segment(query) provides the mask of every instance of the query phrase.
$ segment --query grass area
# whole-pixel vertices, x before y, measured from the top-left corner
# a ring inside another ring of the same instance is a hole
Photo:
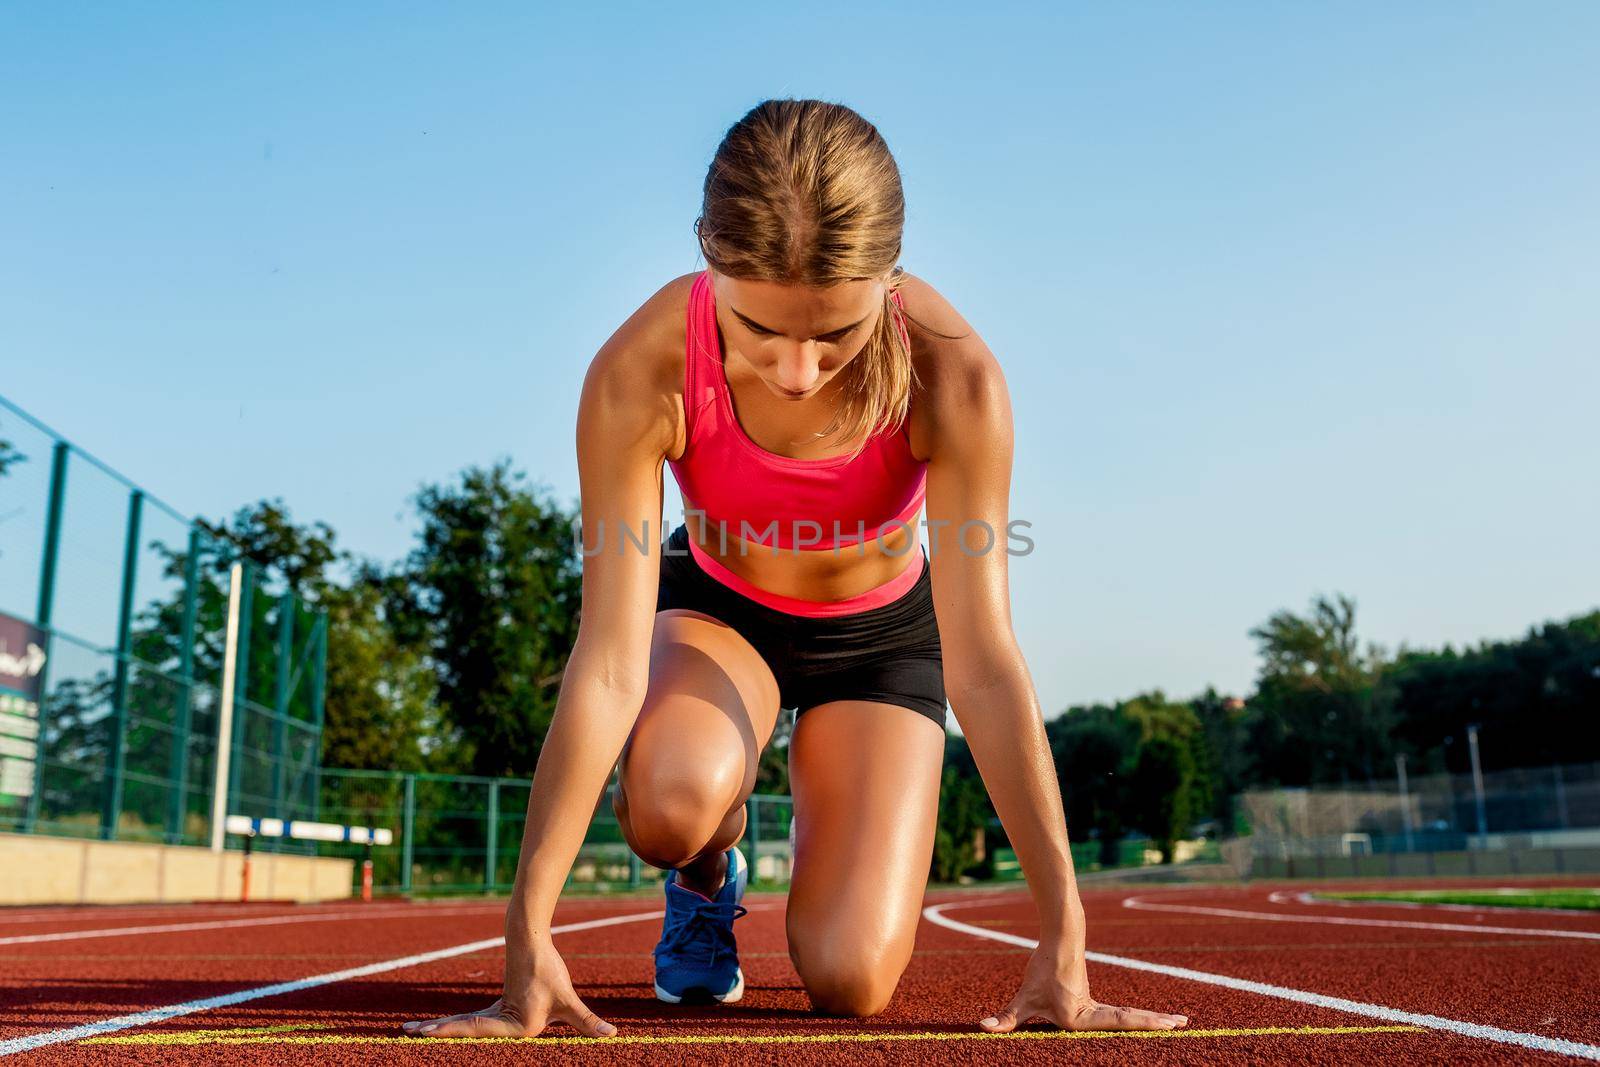
[[[1552,909],[1600,910],[1600,889],[1568,888],[1546,888],[1524,889],[1505,888],[1484,890],[1418,890],[1333,893],[1324,892],[1316,894],[1323,898],[1357,901],[1392,901],[1412,903]]]

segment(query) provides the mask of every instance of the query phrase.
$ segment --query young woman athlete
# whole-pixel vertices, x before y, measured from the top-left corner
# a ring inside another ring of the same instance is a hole
[[[556,900],[613,768],[619,775],[614,807],[629,844],[644,861],[668,870],[666,923],[655,956],[656,996],[736,1001],[744,989],[732,931],[747,873],[738,842],[759,758],[782,709],[797,709],[789,756],[797,836],[786,920],[790,959],[819,1012],[864,1017],[884,1010],[910,957],[934,844],[947,697],[1026,875],[1041,921],[1040,942],[1009,1005],[980,1022],[999,1033],[1037,1016],[1072,1030],[1172,1029],[1187,1017],[1097,1003],[1087,985],[1083,916],[1040,706],[1011,628],[1006,550],[1013,433],[1007,387],[995,358],[938,291],[897,268],[905,213],[898,169],[877,129],[848,108],[815,100],[780,100],[759,104],[728,132],[709,169],[697,231],[708,270],[670,282],[630,317],[594,358],[582,390],[577,432],[585,556],[581,627],[536,771],[507,923],[504,995],[481,1012],[405,1024],[407,1032],[439,1037],[538,1034],[557,1019],[592,1037],[616,1033],[580,1000],[550,934]],[[686,520],[662,546],[659,532],[665,463],[685,496]]]

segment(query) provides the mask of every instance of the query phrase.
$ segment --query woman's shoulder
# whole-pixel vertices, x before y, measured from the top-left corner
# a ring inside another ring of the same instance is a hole
[[[912,341],[912,360],[919,387],[913,402],[914,420],[921,413],[924,433],[918,435],[931,450],[931,435],[941,426],[949,428],[961,425],[963,412],[984,411],[1006,396],[1007,388],[1000,364],[976,330],[941,292],[924,278],[904,272],[899,290]]]
[[[678,398],[683,393],[686,350],[686,311],[696,273],[675,277],[643,300],[607,340],[592,359],[586,376],[585,391],[589,400],[625,418],[637,432],[672,443],[681,436],[681,403]]]
[[[650,381],[673,369],[682,370],[686,330],[686,315],[690,292],[697,274],[688,274],[674,278],[645,299],[628,316],[605,343],[595,357],[595,363],[619,373]]]
[[[601,347],[591,363],[590,372],[614,380],[618,387],[630,387],[641,395],[681,392],[686,346],[686,315],[690,291],[697,274],[675,277],[645,299],[628,316]]]

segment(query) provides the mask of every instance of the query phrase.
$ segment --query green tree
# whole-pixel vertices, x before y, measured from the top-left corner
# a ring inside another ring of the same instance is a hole
[[[979,777],[963,775],[957,767],[947,766],[942,773],[939,812],[932,868],[933,879],[940,882],[954,882],[974,867],[978,834],[985,828],[992,814],[986,791]]]
[[[1448,646],[1438,652],[1401,650],[1381,686],[1402,749],[1415,758],[1413,770],[1465,772],[1469,764],[1465,736],[1467,724],[1479,724],[1482,738],[1481,753],[1486,770],[1600,760],[1600,615],[1600,611],[1531,628],[1521,640],[1489,642],[1458,652]]]
[[[403,570],[402,594],[396,612],[402,640],[424,640],[445,719],[459,735],[458,752],[476,774],[526,776],[533,770],[555,708],[561,674],[576,639],[581,598],[581,568],[573,533],[576,516],[527,484],[525,476],[503,460],[490,468],[469,467],[455,484],[427,486],[415,498],[422,526]]]
[[[1342,594],[1332,599],[1316,597],[1307,616],[1281,610],[1250,633],[1258,642],[1262,663],[1255,694],[1251,699],[1251,745],[1256,757],[1254,776],[1258,781],[1287,785],[1304,785],[1361,779],[1369,782],[1389,767],[1393,753],[1393,721],[1378,691],[1385,663],[1382,651],[1373,646],[1363,655],[1355,631],[1355,602]]]
[[[1201,721],[1187,704],[1171,702],[1158,690],[1112,705],[1073,708],[1045,725],[1055,759],[1071,836],[1075,839],[1094,838],[1100,842],[1100,864],[1111,867],[1120,861],[1120,842],[1129,830],[1141,831],[1157,841],[1169,863],[1176,840],[1187,835],[1192,824],[1207,812],[1212,801],[1211,762]]]
[[[1139,728],[1139,749],[1128,779],[1129,821],[1156,842],[1165,862],[1172,863],[1175,841],[1188,835],[1192,824],[1208,812],[1213,798],[1212,772],[1202,723],[1190,705],[1169,701],[1160,690],[1139,695],[1121,705],[1121,712]]]
[[[1100,846],[1100,863],[1112,867],[1119,861],[1119,844],[1128,827],[1125,779],[1136,758],[1140,742],[1138,728],[1119,708],[1097,705],[1072,708],[1046,724],[1071,838],[1075,840],[1097,839]]]
[[[423,644],[392,625],[391,614],[397,602],[403,600],[404,580],[340,548],[335,532],[326,522],[296,523],[284,501],[274,498],[239,509],[229,521],[209,527],[217,536],[282,580],[284,586],[329,613],[322,765],[333,767],[445,771],[461,769],[449,744],[451,732],[439,723],[434,696],[436,681]],[[252,657],[252,674],[275,669],[270,657]],[[251,685],[270,685],[266,674]]]
[[[1193,787],[1197,772],[1192,748],[1177,736],[1157,735],[1143,742],[1128,781],[1129,818],[1154,840],[1161,853],[1163,863],[1173,862],[1176,841],[1186,835],[1189,826],[1193,821],[1196,792]]]
[[[336,534],[327,523],[319,521],[301,525],[295,523],[288,507],[280,497],[239,508],[230,520],[213,524],[202,520],[198,524],[222,542],[231,544],[239,554],[270,570],[301,595],[315,601],[324,599],[329,590],[341,583],[340,568],[354,565],[354,560],[338,548]]]
[[[790,791],[788,767],[788,758],[793,726],[793,716],[787,713],[780,713],[772,738],[759,756],[754,793],[786,796]]]
[[[1177,786],[1186,795],[1174,803],[1173,810],[1183,813],[1184,822],[1175,828],[1177,836],[1186,836],[1191,822],[1203,817],[1210,809],[1213,798],[1213,772],[1200,719],[1188,704],[1169,701],[1159,689],[1135,697],[1121,706],[1123,713],[1140,728],[1140,753],[1155,740],[1170,742],[1182,750],[1181,764],[1184,774]],[[1155,826],[1145,825],[1139,826],[1154,839],[1174,828],[1161,819]]]
[[[1249,769],[1247,754],[1248,721],[1245,701],[1233,697],[1223,697],[1209,686],[1206,691],[1188,702],[1201,724],[1201,746],[1213,793],[1209,814],[1217,821],[1219,834],[1231,834],[1235,828],[1235,803],[1237,796],[1247,785]]]
[[[326,684],[328,696],[322,751],[323,765],[331,767],[409,771],[453,769],[450,743],[452,731],[440,718],[436,701],[436,679],[427,662],[425,647],[419,642],[401,643],[388,623],[387,610],[393,599],[393,579],[371,565],[364,565],[349,587],[330,590],[325,601],[331,630]]]
[[[266,574],[280,593],[286,588],[328,613],[322,766],[412,770],[450,768],[430,758],[430,749],[444,752],[433,701],[434,679],[421,645],[400,642],[388,616],[397,580],[378,565],[342,550],[331,527],[323,522],[297,524],[284,500],[272,499],[241,507],[228,520],[197,522],[207,536],[201,538],[195,659],[197,677],[220,677],[228,571],[235,558],[248,558]],[[171,599],[148,606],[134,635],[137,657],[172,672],[178,664],[182,612],[181,586]],[[267,614],[277,598],[259,597],[252,620],[252,644],[250,693],[270,693],[275,683],[274,617]],[[165,577],[179,584],[187,566],[187,549],[158,544]],[[307,715],[303,694],[297,694],[295,714]]]
[[[955,733],[947,733],[935,845],[934,873],[941,881],[952,881],[968,873],[983,876],[995,848],[1006,845],[1004,829],[1000,826],[974,758],[964,737]],[[977,865],[974,845],[980,831],[984,834],[986,856],[984,865]]]

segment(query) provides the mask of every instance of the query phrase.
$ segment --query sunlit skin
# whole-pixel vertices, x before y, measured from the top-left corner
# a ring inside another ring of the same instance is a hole
[[[727,355],[736,358],[729,370],[730,382],[747,370],[782,400],[801,400],[819,394],[862,349],[872,328],[876,326],[886,288],[886,279],[848,281],[822,289],[715,276],[714,290]],[[778,433],[783,427],[759,420],[754,424]]]
[[[620,767],[616,812],[629,843],[648,863],[680,869],[687,884],[711,889],[723,874],[723,851],[739,839],[758,758],[777,718],[777,681],[745,638],[714,618],[687,610],[654,611],[660,570],[660,540],[649,538],[649,551],[601,551],[585,559],[581,626],[533,781],[508,917],[504,995],[483,1011],[404,1024],[408,1033],[438,1037],[536,1035],[557,1020],[597,1038],[617,1032],[578,997],[550,932],[558,897],[607,780]],[[1186,1016],[1103,1004],[1091,997],[1086,973],[1084,916],[1075,881],[1061,799],[1039,703],[1011,626],[1007,554],[957,551],[949,532],[970,520],[1007,530],[1013,444],[1010,396],[998,363],[974,331],[930,285],[906,275],[900,290],[913,325],[913,360],[919,378],[908,429],[913,454],[929,464],[924,539],[928,546],[947,697],[1024,872],[1040,918],[1039,940],[1017,989],[996,988],[971,1016],[985,1030],[1004,1033],[1033,1018],[1077,1030],[1157,1030],[1186,1026]],[[944,736],[932,720],[893,704],[846,699],[803,710],[788,753],[798,835],[786,920],[791,960],[814,1008],[826,1014],[867,1017],[885,1009],[910,957],[933,847]],[[847,450],[813,436],[833,417],[829,385],[863,347],[882,304],[884,277],[820,289],[717,278],[718,317],[737,414],[748,435],[767,450],[804,459]],[[683,450],[684,318],[692,274],[669,283],[618,329],[589,366],[579,407],[577,437],[583,529],[661,528],[664,462]],[[879,549],[862,553],[755,553],[727,565],[774,592],[817,600],[848,596],[882,583],[908,563]]]
[[[718,324],[735,412],[747,436],[769,452],[806,460],[848,453],[852,442],[816,436],[826,429],[838,407],[836,382],[844,368],[860,355],[878,324],[889,276],[816,288],[714,276]],[[882,539],[864,541],[845,550],[775,550],[738,539],[737,528],[704,530],[696,516],[688,516],[690,535],[730,570],[759,587],[781,595],[814,600],[841,600],[891,581],[910,563],[911,532],[896,526]]]

